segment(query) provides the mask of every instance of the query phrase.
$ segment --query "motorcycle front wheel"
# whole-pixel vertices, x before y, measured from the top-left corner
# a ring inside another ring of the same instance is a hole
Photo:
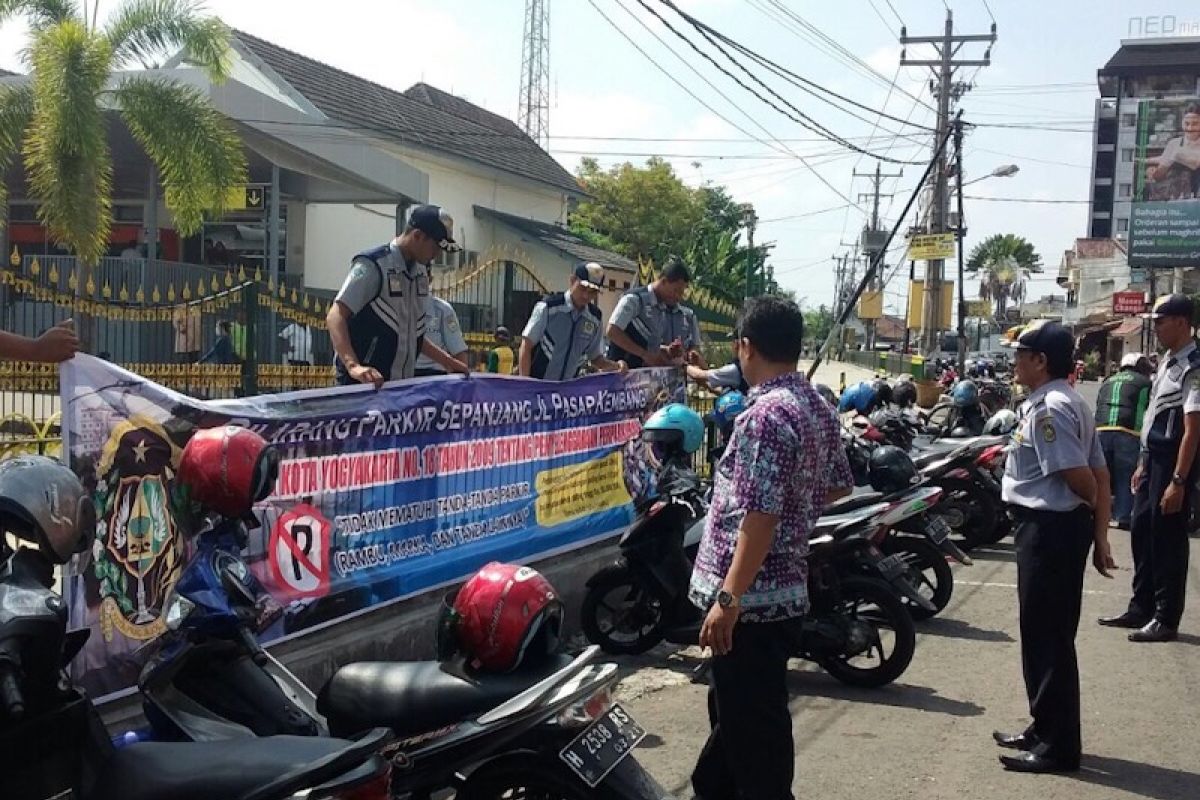
[[[664,611],[662,601],[647,589],[643,588],[630,570],[623,565],[607,567],[594,577],[582,603],[581,624],[587,639],[608,654],[621,655],[637,655],[649,650],[663,640]]]
[[[876,640],[866,652],[853,656],[831,656],[821,660],[821,666],[837,679],[849,685],[867,688],[881,687],[896,680],[908,668],[915,650],[915,629],[911,615],[889,585],[875,578],[849,577],[840,580],[840,598],[833,611],[867,623],[876,631]]]

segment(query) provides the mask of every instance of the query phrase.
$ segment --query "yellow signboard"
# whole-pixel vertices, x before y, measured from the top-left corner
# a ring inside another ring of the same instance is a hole
[[[925,234],[912,236],[909,241],[908,258],[912,260],[936,260],[953,258],[955,254],[955,233],[940,233],[938,234]]]
[[[913,280],[909,287],[910,297],[907,325],[910,329],[920,329],[922,325],[923,306],[925,293],[923,280]],[[952,311],[954,304],[954,282],[950,281],[942,283],[942,298],[940,318],[937,325],[940,330],[949,329],[952,318]]]
[[[878,319],[883,316],[883,292],[876,290],[865,290],[861,296],[859,305],[858,314],[859,318],[863,320]]]
[[[251,185],[239,185],[226,190],[226,202],[229,210],[260,210],[264,209],[265,191],[263,187]]]

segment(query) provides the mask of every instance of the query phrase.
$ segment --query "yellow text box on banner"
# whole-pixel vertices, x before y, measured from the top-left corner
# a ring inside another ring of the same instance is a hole
[[[914,235],[909,241],[908,258],[912,260],[936,260],[953,258],[955,254],[955,241],[956,235],[952,233]]]
[[[924,280],[913,280],[909,286],[910,298],[907,325],[910,329],[921,329],[922,321],[924,297]],[[950,327],[954,302],[954,281],[949,281],[942,284],[942,295],[941,312],[937,328],[946,329]]]
[[[603,458],[559,468],[541,471],[537,476],[535,485],[538,495],[535,507],[538,525],[550,527],[575,519],[624,505],[630,502],[631,498],[625,486],[621,453],[617,451]]]
[[[883,315],[883,292],[876,290],[865,290],[861,296],[858,313],[859,318],[864,320],[871,319],[880,319]]]

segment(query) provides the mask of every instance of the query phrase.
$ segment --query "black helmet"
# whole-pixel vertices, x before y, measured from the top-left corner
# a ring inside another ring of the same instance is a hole
[[[882,379],[877,379],[873,384],[876,394],[878,405],[885,406],[893,402],[893,389],[887,381]]]
[[[915,404],[917,399],[917,392],[915,384],[910,381],[902,381],[892,390],[893,394],[893,402],[901,408],[908,408]]]
[[[96,528],[96,513],[92,498],[74,473],[60,462],[49,457],[29,455],[13,458],[0,463],[0,535],[7,531],[22,539],[35,543],[44,556],[56,563],[65,563],[75,554],[90,549]]]
[[[917,471],[910,457],[899,447],[884,445],[875,449],[870,458],[869,471],[870,484],[874,490],[887,494],[903,490],[914,484],[918,478]]]
[[[816,391],[831,407],[836,409],[838,406],[838,399],[837,397],[830,387],[824,384],[819,383],[814,385]]]

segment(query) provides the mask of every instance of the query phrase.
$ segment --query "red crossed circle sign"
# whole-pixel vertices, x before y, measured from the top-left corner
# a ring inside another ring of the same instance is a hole
[[[268,548],[268,559],[277,587],[291,597],[321,597],[329,593],[331,523],[314,507],[308,504],[298,504],[282,514],[273,527]]]

